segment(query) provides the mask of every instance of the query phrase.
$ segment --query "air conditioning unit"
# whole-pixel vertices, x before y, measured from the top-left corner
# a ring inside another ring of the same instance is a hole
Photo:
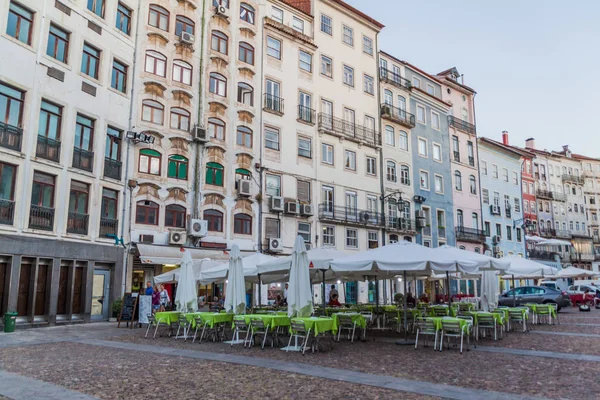
[[[418,228],[422,228],[426,227],[426,222],[424,218],[420,218],[416,219],[416,227]]]
[[[269,238],[269,251],[274,252],[282,252],[283,250],[283,246],[282,242],[280,238]]]
[[[286,203],[285,204],[285,213],[288,214],[292,214],[297,215],[299,212],[299,204],[296,202],[288,202]]]
[[[252,181],[245,179],[239,179],[237,183],[237,186],[238,194],[242,196],[249,196],[251,195],[252,187]]]
[[[182,31],[179,38],[180,40],[180,42],[187,44],[193,44],[195,41],[195,37],[194,35],[189,33],[189,32]]]
[[[207,235],[208,233],[208,222],[207,220],[197,219],[191,219],[189,225],[189,235],[193,236],[194,237],[203,237]]]
[[[496,205],[492,205],[490,206],[491,212],[491,214],[496,215],[500,215],[501,213],[500,206]]]
[[[185,231],[170,231],[169,234],[169,244],[172,245],[184,245],[186,242],[187,236]]]
[[[301,215],[306,216],[311,216],[314,214],[313,210],[313,206],[309,204],[302,204],[300,210]]]
[[[269,208],[271,212],[283,212],[284,210],[284,201],[283,197],[277,196],[271,196],[270,201]]]
[[[194,140],[200,142],[206,142],[208,141],[206,129],[201,127],[197,126],[193,128],[192,133],[191,131]]]
[[[501,241],[501,237],[497,235],[494,235],[492,239],[492,243],[495,245],[500,243]]]
[[[227,7],[220,5],[219,5],[215,7],[215,14],[222,16],[226,18],[229,18],[229,11]]]

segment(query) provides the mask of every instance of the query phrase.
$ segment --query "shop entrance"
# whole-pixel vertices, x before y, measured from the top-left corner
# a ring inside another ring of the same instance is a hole
[[[109,300],[110,278],[110,271],[102,270],[94,270],[92,286],[92,293],[91,316],[91,320],[108,320],[109,316]]]

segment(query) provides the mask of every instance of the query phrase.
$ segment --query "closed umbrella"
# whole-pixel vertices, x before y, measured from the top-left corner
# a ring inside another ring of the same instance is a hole
[[[246,295],[244,275],[243,264],[238,244],[234,244],[230,253],[229,269],[228,274],[228,284],[226,288],[225,303],[225,311],[237,314],[245,314],[246,306]]]
[[[193,261],[189,250],[185,250],[183,256],[179,273],[179,278],[175,301],[178,311],[184,312],[197,312],[197,299],[196,280],[193,274]]]
[[[484,311],[489,311],[491,305],[497,304],[498,300],[498,277],[496,272],[488,270],[482,272],[481,283],[481,309]]]
[[[309,269],[309,265],[305,243],[302,237],[298,236],[295,243],[290,270],[290,274],[288,294],[288,317],[307,317],[311,315],[313,311],[313,307]]]

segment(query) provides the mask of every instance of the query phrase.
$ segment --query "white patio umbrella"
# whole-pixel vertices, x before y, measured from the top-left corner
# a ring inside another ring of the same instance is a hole
[[[214,268],[219,265],[223,263],[222,261],[215,261],[207,258],[200,260],[193,260],[192,271],[195,280],[198,281],[201,273],[204,269]],[[180,274],[181,268],[177,268],[162,274],[154,277],[155,283],[171,283],[178,282]]]
[[[245,280],[254,283],[258,283],[258,274],[257,265],[274,260],[276,260],[276,257],[261,253],[255,253],[242,258],[243,273]],[[199,282],[203,285],[225,281],[228,277],[230,267],[229,262],[226,262],[213,267],[209,269],[202,269],[199,275]]]
[[[309,263],[304,239],[300,236],[297,236],[295,243],[290,270],[290,275],[288,293],[288,317],[307,317],[311,315],[313,310],[311,287],[309,272]]]
[[[541,241],[545,240],[544,238],[534,235],[532,236],[527,236],[525,237],[526,241],[530,241],[536,243],[540,242]]]
[[[442,255],[447,259],[461,261],[471,261],[477,263],[478,267],[483,270],[491,270],[506,271],[510,266],[510,262],[506,260],[495,258],[481,254],[464,250],[449,245],[445,245],[434,249],[434,251]]]
[[[224,305],[227,312],[232,312],[236,314],[245,314],[246,308],[246,296],[245,283],[243,271],[243,263],[238,244],[234,244],[231,249],[230,256],[228,276],[228,283],[226,287],[225,301]]]
[[[497,272],[489,270],[491,271],[483,271],[481,279],[481,297],[480,295],[481,309],[484,311],[489,311],[491,305],[496,305],[498,302],[498,277]]]
[[[561,246],[559,245],[565,246],[569,246],[573,245],[569,242],[564,240],[554,239],[543,239],[543,240],[536,242],[536,246]]]
[[[178,311],[187,312],[197,312],[197,291],[196,280],[193,274],[193,268],[192,270],[193,261],[189,250],[185,250],[183,256],[180,269],[179,280],[176,293],[175,302]]]
[[[558,271],[555,276],[558,278],[578,278],[580,277],[585,278],[595,276],[599,273],[571,266]]]
[[[556,269],[544,264],[543,264],[515,255],[502,257],[510,262],[510,266],[508,270],[504,271],[503,279],[512,279],[512,287],[514,288],[515,279],[535,279],[545,277],[555,277]],[[513,289],[513,304],[516,305],[516,293]]]

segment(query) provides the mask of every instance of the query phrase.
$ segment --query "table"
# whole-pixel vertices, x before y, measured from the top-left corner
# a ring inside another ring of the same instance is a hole
[[[166,323],[170,325],[173,323],[177,323],[178,322],[178,318],[181,313],[182,312],[174,311],[165,311],[163,312],[157,312],[155,313],[155,317],[157,324],[160,323]]]
[[[244,320],[248,326],[250,323],[251,319],[256,318],[261,319],[264,323],[266,327],[267,325],[271,331],[278,327],[289,327],[291,323],[290,318],[286,315],[264,314],[247,314],[245,315],[237,315],[232,318],[235,320]]]
[[[473,318],[474,325],[475,325],[479,324],[477,319],[479,315],[483,315],[492,316],[498,325],[503,325],[505,321],[505,317],[504,313],[493,312],[477,311],[467,311],[463,313],[468,316],[472,316]]]
[[[295,317],[297,318],[292,318],[292,322],[302,322],[307,330],[311,330],[315,336],[326,332],[330,332],[337,333],[337,325],[335,325],[336,330],[334,332],[334,318],[304,317]]]
[[[528,303],[523,306],[530,307],[534,315],[534,324],[537,323],[536,318],[538,314],[538,306],[540,306],[540,304],[534,303]],[[542,305],[546,305],[549,307],[550,315],[551,318],[557,318],[557,311],[555,306],[551,304],[544,304]]]
[[[459,302],[457,303],[453,303],[453,305],[457,305],[460,310],[461,306],[462,306],[468,310],[466,311],[475,311],[475,305],[474,303],[466,302]]]

